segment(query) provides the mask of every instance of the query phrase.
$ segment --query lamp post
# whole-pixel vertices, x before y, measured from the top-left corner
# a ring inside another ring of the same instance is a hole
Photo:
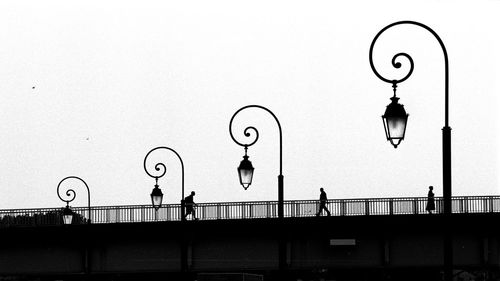
[[[62,183],[69,179],[75,179],[83,183],[87,190],[88,196],[88,218],[87,223],[91,225],[91,219],[90,196],[90,191],[88,186],[86,182],[82,179],[76,176],[70,176],[66,177],[60,181],[57,187],[57,194],[60,199],[65,202],[66,202],[66,206],[63,211],[63,223],[67,225],[71,224],[72,222],[73,217],[74,213],[69,206],[69,203],[73,201],[76,197],[76,193],[73,189],[69,188],[65,193],[68,198],[69,199],[63,199],[65,198],[61,197],[60,190]]]
[[[79,177],[75,176],[68,176],[60,181],[57,187],[57,195],[62,201],[66,202],[66,206],[63,212],[63,223],[67,225],[72,223],[73,216],[73,212],[69,206],[69,203],[73,201],[76,197],[76,193],[73,189],[69,188],[65,193],[68,199],[64,199],[60,194],[60,187],[66,180],[73,179],[77,180],[84,184],[87,190],[88,200],[88,217],[87,224],[91,225],[91,219],[90,196],[90,190],[87,184],[84,180]],[[90,259],[88,241],[83,241],[85,242],[84,251],[84,256],[83,260],[84,262],[83,267],[86,274],[90,273]]]
[[[180,162],[181,166],[181,203],[180,208],[181,222],[183,222],[181,226],[181,257],[181,272],[184,274],[187,270],[187,252],[188,248],[186,239],[185,234],[184,222],[186,221],[185,216],[184,186],[184,166],[183,161],[179,154],[173,149],[165,146],[161,146],[151,149],[146,155],[144,159],[144,169],[147,174],[151,177],[155,179],[155,184],[151,194],[151,198],[153,206],[156,211],[161,207],[163,196],[163,194],[158,184],[158,179],[162,177],[166,174],[166,165],[161,162],[156,163],[154,166],[156,172],[160,172],[156,175],[150,173],[147,168],[147,160],[150,154],[155,151],[160,150],[165,150],[173,152],[178,158]],[[183,274],[182,279],[187,278]]]
[[[284,177],[282,173],[282,131],[280,123],[275,114],[270,110],[265,107],[258,105],[247,105],[236,111],[231,118],[229,125],[229,132],[232,139],[235,143],[243,147],[245,151],[245,154],[237,170],[241,184],[245,190],[251,185],[253,176],[254,168],[252,164],[248,159],[249,157],[247,153],[249,147],[256,143],[259,137],[259,132],[255,127],[251,126],[245,128],[244,133],[245,137],[250,137],[252,131],[255,135],[255,138],[251,141],[247,143],[240,143],[234,136],[232,130],[232,124],[235,117],[238,113],[248,108],[257,108],[265,111],[272,115],[278,125],[279,133],[279,158],[280,162],[278,180],[278,217],[281,221],[284,217]],[[279,243],[279,266],[281,272],[285,267],[286,251],[286,246],[282,237]]]
[[[387,79],[378,73],[374,65],[372,57],[373,48],[376,41],[383,32],[394,26],[407,24],[421,27],[427,30],[436,38],[440,45],[444,56],[445,92],[445,110],[444,108],[445,120],[444,126],[442,129],[442,150],[443,164],[442,168],[443,178],[443,190],[444,214],[449,222],[449,217],[452,213],[451,202],[452,187],[451,176],[451,129],[449,126],[449,69],[447,52],[443,42],[436,32],[426,25],[415,21],[399,21],[388,25],[379,31],[372,41],[369,52],[369,59],[371,68],[377,77],[383,81],[392,84],[394,93],[391,104],[389,104],[383,118],[387,138],[396,148],[403,139],[406,129],[406,124],[408,115],[404,110],[403,106],[399,104],[396,95],[397,84],[403,82],[412,74],[414,67],[413,59],[406,53],[401,52],[393,56],[392,61],[393,68],[401,68],[401,63],[397,61],[399,57],[404,57],[410,62],[410,68],[407,74],[401,79]],[[445,281],[452,281],[452,259],[453,253],[451,237],[449,227],[445,227],[444,250],[444,277]]]

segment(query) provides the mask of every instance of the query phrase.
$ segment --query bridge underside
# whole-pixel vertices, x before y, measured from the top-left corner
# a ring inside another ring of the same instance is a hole
[[[462,280],[499,280],[500,250],[500,232],[495,225],[499,220],[500,214],[457,214],[448,218],[442,215],[360,216],[306,218],[235,220],[144,223],[7,228],[0,231],[0,280],[180,280],[186,276],[193,280],[243,280],[240,274],[215,275],[214,273],[247,273],[246,281],[261,276],[268,280],[441,280],[444,233],[450,233],[453,241],[453,261],[455,272]],[[286,270],[279,271],[279,250],[280,240],[286,248]],[[182,273],[183,260],[187,270]],[[471,279],[463,276],[476,276]]]

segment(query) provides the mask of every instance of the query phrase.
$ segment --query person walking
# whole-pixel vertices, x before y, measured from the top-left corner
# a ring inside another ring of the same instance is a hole
[[[426,209],[430,215],[431,213],[432,215],[432,211],[435,210],[435,203],[433,190],[433,186],[429,186],[428,196],[427,197],[427,202]]]
[[[185,200],[185,205],[186,209],[185,218],[190,214],[192,215],[192,219],[197,220],[194,207],[195,206],[194,199],[195,193],[193,190],[190,195],[186,197],[185,196],[184,202]]]
[[[320,188],[320,202],[319,209],[316,215],[316,216],[320,216],[320,215],[323,209],[324,210],[327,212],[327,216],[330,216],[331,214],[327,207],[326,208],[327,199],[327,195],[323,188]]]

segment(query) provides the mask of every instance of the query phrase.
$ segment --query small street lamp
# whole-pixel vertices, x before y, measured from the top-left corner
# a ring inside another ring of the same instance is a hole
[[[91,219],[90,196],[90,190],[86,182],[82,179],[76,176],[68,176],[60,181],[57,187],[57,194],[60,199],[65,202],[66,202],[66,206],[62,212],[63,224],[68,225],[72,224],[74,213],[71,209],[69,205],[69,203],[73,201],[76,197],[76,193],[73,189],[69,188],[65,193],[65,194],[68,198],[69,199],[64,199],[60,194],[60,188],[63,182],[64,182],[69,179],[75,179],[83,183],[87,190],[88,196],[88,216],[87,223],[91,225]]]

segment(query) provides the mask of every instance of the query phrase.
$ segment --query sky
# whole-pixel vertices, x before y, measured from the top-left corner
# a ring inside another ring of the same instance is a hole
[[[436,196],[442,196],[441,128],[444,124],[444,59],[438,43],[430,32],[415,26],[400,26],[389,29],[378,40],[374,49],[374,59],[378,72],[387,77],[401,77],[409,65],[402,59],[403,68],[395,71],[389,62],[398,51],[412,55],[416,67],[410,78],[398,86],[398,96],[409,115],[405,139],[396,150],[386,141],[381,117],[392,95],[391,85],[379,80],[371,70],[368,57],[369,46],[380,29],[395,21],[412,20],[426,24],[438,33],[447,48],[450,62],[450,125],[452,129],[452,195],[499,195],[499,97],[500,1],[489,0],[469,1],[444,0],[432,1],[325,1],[260,1],[217,0],[213,1],[24,1],[0,1],[0,209],[54,207],[65,206],[56,193],[57,183],[66,176],[79,176],[88,183],[92,206],[149,204],[154,181],[143,170],[143,158],[153,147],[166,146],[177,151],[184,161],[186,196],[192,190],[196,191],[195,202],[277,201],[277,177],[279,173],[279,138],[277,124],[266,111],[249,109],[241,112],[234,121],[234,134],[243,143],[243,128],[251,125],[259,129],[260,139],[247,151],[255,169],[253,184],[246,191],[240,186],[236,169],[245,151],[230,138],[228,126],[232,114],[245,105],[256,104],[270,109],[280,121],[283,132],[283,170],[286,200],[318,199],[320,186],[324,188],[330,198],[354,198],[427,196],[428,185],[433,185]],[[174,154],[166,152],[157,156],[167,165],[167,173],[159,182],[166,203],[178,203],[181,198],[181,164]],[[86,206],[87,198],[85,187],[74,184],[77,196],[72,206]]]

